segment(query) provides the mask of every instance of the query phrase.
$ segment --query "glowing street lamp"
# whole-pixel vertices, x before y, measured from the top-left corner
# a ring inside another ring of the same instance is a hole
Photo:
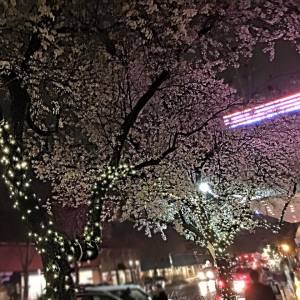
[[[203,194],[212,193],[212,191],[208,183],[204,182],[200,182],[202,183],[199,183],[198,187],[201,193],[202,192]]]
[[[281,244],[280,246],[283,252],[287,253],[290,252],[290,246],[287,244]]]

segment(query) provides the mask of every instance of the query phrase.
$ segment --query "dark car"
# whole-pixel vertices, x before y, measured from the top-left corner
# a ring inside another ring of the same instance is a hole
[[[151,298],[140,286],[136,285],[128,284],[130,285],[122,285],[112,286],[114,285],[85,286],[83,290],[77,295],[77,300],[127,300],[129,296],[129,298],[135,300],[151,300]]]
[[[76,295],[76,300],[121,300],[121,298],[115,296],[109,293],[101,292],[91,292],[87,291],[85,292],[81,292]]]

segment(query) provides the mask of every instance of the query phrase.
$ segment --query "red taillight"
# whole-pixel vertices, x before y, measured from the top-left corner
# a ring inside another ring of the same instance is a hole
[[[218,280],[218,286],[221,290],[222,289],[225,287],[225,282],[222,280]]]

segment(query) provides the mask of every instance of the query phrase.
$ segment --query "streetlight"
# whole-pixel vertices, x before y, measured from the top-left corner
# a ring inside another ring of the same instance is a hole
[[[210,193],[212,192],[210,187],[208,183],[206,182],[200,182],[198,186],[199,190],[204,194]]]
[[[283,252],[287,253],[290,252],[290,246],[287,244],[281,244],[280,246]]]
[[[213,196],[215,198],[219,198],[218,195],[213,192],[210,186],[207,182],[200,182],[198,185],[198,189],[201,193],[205,195],[209,194],[209,196]]]
[[[293,267],[293,264],[291,254],[291,250],[292,250],[289,244],[285,243],[284,243],[280,245],[280,247],[283,253],[287,260],[288,267],[291,271]]]

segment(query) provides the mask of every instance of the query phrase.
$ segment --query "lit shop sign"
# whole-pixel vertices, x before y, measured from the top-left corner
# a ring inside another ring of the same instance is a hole
[[[289,112],[300,110],[300,93],[298,93],[293,95],[279,99],[241,111],[224,116],[224,124],[232,128],[237,127],[243,125],[251,124],[262,120],[271,118],[277,115],[283,114]]]

